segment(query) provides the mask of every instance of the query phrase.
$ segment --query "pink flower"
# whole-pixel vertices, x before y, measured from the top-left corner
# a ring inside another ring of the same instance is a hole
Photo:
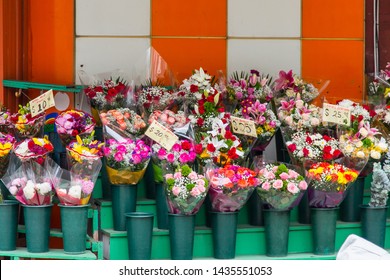
[[[288,182],[287,189],[290,193],[295,194],[299,192],[299,188],[296,185],[296,184],[290,182],[289,184]]]
[[[266,172],[264,175],[264,176],[267,180],[271,180],[276,178],[275,177],[274,173],[270,172]]]
[[[279,175],[282,180],[286,180],[290,178],[289,174],[288,174],[284,172]]]
[[[92,193],[94,187],[94,183],[92,181],[88,180],[89,181],[84,181],[82,184],[82,192],[86,195],[88,195]]]
[[[175,179],[178,179],[182,177],[182,173],[180,172],[175,172],[173,176]]]
[[[175,178],[173,176],[173,174],[169,173],[171,174],[166,174],[165,177],[166,180]]]
[[[180,162],[183,163],[187,163],[189,161],[189,157],[188,154],[184,153],[182,154],[180,154],[179,159]]]
[[[290,178],[295,179],[299,176],[299,173],[298,173],[293,170],[289,170],[288,175],[289,173]]]
[[[110,148],[106,147],[104,147],[103,150],[103,152],[105,156],[109,156],[111,151]]]
[[[197,187],[201,193],[204,193],[206,191],[206,187],[205,189],[204,184],[203,185],[197,184],[196,188]],[[204,182],[205,181],[201,180],[202,181]],[[198,182],[200,182],[199,180]]]
[[[126,147],[123,145],[118,145],[117,147],[117,151],[123,153],[127,152],[126,151]]]
[[[204,187],[205,183],[205,181],[199,177],[201,177],[200,174],[198,178],[199,178],[197,181],[197,186],[200,187],[200,186]]]
[[[173,163],[175,159],[174,154],[170,153],[172,154],[168,154],[167,156],[167,160],[169,163]]]
[[[116,152],[114,156],[115,160],[119,162],[123,160],[123,154],[119,152]]]
[[[279,189],[283,187],[283,181],[279,179],[277,180],[273,183],[273,187],[276,189]]]
[[[190,192],[191,195],[195,197],[201,194],[201,191],[196,187],[194,187]]]
[[[178,196],[180,193],[180,188],[176,186],[175,185],[172,189],[172,191],[173,195]]]
[[[301,181],[298,186],[300,190],[306,190],[307,188],[307,182],[305,181]]]
[[[261,187],[263,187],[261,188],[268,191],[269,190],[271,186],[269,182],[264,182]]]
[[[192,180],[196,180],[197,178],[198,177],[196,172],[192,171],[188,176],[188,178],[190,178]]]
[[[172,147],[172,151],[176,152],[180,152],[181,150],[181,145],[179,143],[175,143]]]
[[[134,164],[138,164],[142,162],[142,158],[141,156],[137,154],[133,154],[132,156],[133,162]]]

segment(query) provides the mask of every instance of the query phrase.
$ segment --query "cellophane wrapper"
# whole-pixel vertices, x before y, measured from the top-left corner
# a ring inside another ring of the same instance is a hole
[[[102,166],[102,162],[100,158],[96,159],[90,160],[89,161],[85,160],[82,162],[78,162],[73,165],[69,171],[64,170],[61,182],[55,188],[56,193],[59,200],[61,204],[66,205],[71,205],[75,206],[80,205],[85,205],[89,203],[90,199]]]
[[[51,204],[54,193],[54,187],[58,184],[63,170],[52,160],[48,158],[43,165],[41,165],[33,161],[25,163],[16,170],[10,169],[8,170],[6,175],[1,179],[12,195],[21,203],[25,205],[47,205]]]
[[[257,192],[260,198],[266,205],[269,208],[282,210],[291,209],[298,205],[302,197],[308,186],[304,176],[304,170],[299,166],[297,166],[280,162],[255,162],[256,168],[258,172],[261,184],[257,189]]]
[[[203,203],[209,189],[208,180],[203,175],[196,172],[188,165],[184,165],[177,168],[173,173],[169,172],[164,175],[164,183],[168,206],[169,213],[187,215],[196,214],[199,210]]]
[[[14,144],[14,152],[17,157],[22,163],[23,164],[28,163],[34,161],[42,165],[43,165],[48,157],[48,156],[54,149],[54,147],[51,142],[43,138],[33,138],[31,139],[26,139],[21,142],[18,142]],[[39,142],[42,142],[42,146],[38,147],[40,145],[36,144],[34,149],[38,149],[37,151],[31,150],[28,143],[32,141],[34,142],[34,139]]]
[[[17,121],[14,123],[15,133],[17,137],[20,141],[29,138],[38,137],[42,137],[43,135],[43,128],[45,117],[44,113],[35,117],[31,120],[25,123],[23,122]]]
[[[310,206],[316,208],[334,208],[339,206],[347,194],[348,189],[351,187],[352,183],[356,181],[361,171],[365,166],[367,162],[367,157],[363,158],[352,158],[344,157],[332,163],[327,162],[305,161],[304,164],[306,171],[306,178],[311,179],[308,189],[308,198]]]
[[[243,183],[239,180],[220,175],[220,170],[228,167],[218,168],[209,165],[206,169],[206,177],[209,181],[210,186],[209,191],[209,197],[211,202],[212,210],[218,212],[235,212],[240,210],[245,204],[255,189],[259,184],[259,180],[255,177],[255,172],[249,176],[244,176],[247,178],[251,178],[252,183],[251,181],[248,185],[248,181]],[[239,166],[234,166],[234,168],[244,168]],[[245,172],[249,171],[245,167]]]

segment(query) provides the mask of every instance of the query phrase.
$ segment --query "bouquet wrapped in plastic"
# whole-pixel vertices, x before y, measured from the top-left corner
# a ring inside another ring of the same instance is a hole
[[[162,111],[167,108],[169,108],[173,104],[175,100],[177,95],[172,90],[168,90],[166,87],[160,86],[155,86],[149,85],[145,86],[136,92],[136,100],[138,107],[140,111],[145,113],[145,117],[149,118],[148,117],[156,111]]]
[[[72,141],[67,147],[66,145],[67,156],[69,167],[73,168],[72,167],[77,164],[86,164],[84,165],[95,164],[94,161],[101,161],[101,157],[103,156],[103,149],[104,143],[97,140],[93,140],[93,137],[86,138],[82,139],[78,136],[76,136],[76,141]]]
[[[77,135],[82,138],[90,136],[93,131],[95,127],[95,122],[91,115],[85,112],[81,111],[74,110],[71,110],[60,113],[55,120],[56,128],[58,134],[64,146],[67,146],[72,141],[76,140]]]
[[[51,153],[54,149],[54,148],[51,142],[45,138],[33,138],[29,139],[26,139],[20,142],[14,143],[14,151],[15,155],[19,158],[22,163],[27,162],[35,161],[40,164],[43,165],[49,153]]]
[[[282,210],[289,209],[289,210],[298,205],[308,185],[303,175],[304,170],[298,166],[282,163],[269,163],[259,169],[258,176],[261,185],[257,188],[257,192],[262,201],[269,207]]]
[[[119,108],[100,113],[100,117],[102,122],[104,131],[104,135],[106,139],[112,137],[118,140],[118,137],[138,139],[142,138],[147,128],[147,125],[144,119],[138,114],[134,111],[128,108]]]
[[[4,134],[0,133],[0,178],[3,177],[6,172],[7,171],[10,160],[10,155],[13,148],[13,144],[15,143],[15,139],[12,135],[8,134]],[[3,199],[3,195],[0,188],[0,203],[2,203]]]
[[[29,103],[25,106],[19,105],[19,109],[17,113],[11,115],[11,121],[14,126],[16,135],[19,141],[29,138],[38,137],[38,138],[43,136],[43,129],[45,114],[43,113],[37,115],[32,117],[30,108]]]
[[[102,165],[101,159],[99,157],[98,159],[80,162],[76,163],[71,168],[69,172],[65,170],[61,182],[55,186],[55,191],[59,200],[62,205],[85,205],[89,203],[92,193]]]
[[[206,177],[209,181],[210,186],[209,193],[212,209],[212,211],[221,212],[232,212],[239,211],[247,201],[255,189],[260,183],[259,179],[256,172],[248,168],[235,165],[227,165],[223,167],[216,167],[208,166],[206,173]]]
[[[8,108],[2,107],[1,106],[0,117],[0,133],[7,134],[13,134],[14,132],[14,126],[12,122],[11,121],[11,113]]]
[[[174,173],[168,173],[164,175],[165,181],[165,187],[167,198],[169,212],[175,214],[182,214],[187,215],[196,214],[199,210],[205,198],[209,188],[208,181],[204,176],[195,172],[189,165],[185,164],[182,166],[178,166]]]
[[[27,205],[46,205],[51,204],[54,193],[54,187],[58,184],[63,170],[52,160],[49,158],[41,165],[34,161],[28,163],[28,166],[20,166],[15,172],[12,168],[8,170],[5,176],[1,179],[12,195],[21,203]]]
[[[103,150],[106,161],[106,167],[109,180],[113,184],[137,184],[143,177],[151,157],[151,148],[142,140],[133,140],[129,138],[120,141],[113,139],[109,139],[106,141],[106,145]]]
[[[162,111],[158,110],[156,110],[150,114],[148,121],[149,125],[156,121],[168,128],[175,133],[176,132],[179,134],[183,134],[185,135],[188,130],[189,119],[184,112],[185,111],[179,111],[176,113],[170,110],[166,109]],[[184,132],[183,130],[184,127]]]

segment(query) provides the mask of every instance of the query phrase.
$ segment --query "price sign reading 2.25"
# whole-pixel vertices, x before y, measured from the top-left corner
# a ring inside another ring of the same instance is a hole
[[[53,90],[50,90],[40,95],[36,98],[30,101],[30,108],[32,117],[33,117],[41,113],[50,108],[55,106],[55,104],[53,94]]]
[[[351,109],[347,108],[341,106],[325,103],[323,105],[323,113],[322,118],[323,116],[323,121],[328,122],[334,123],[342,125],[346,125],[348,126],[350,125],[351,117]]]
[[[257,134],[255,125],[254,121],[236,117],[232,116],[231,116],[230,120],[231,118],[232,129],[234,133],[246,135],[250,136],[255,137],[257,138]]]
[[[153,122],[146,131],[145,134],[147,136],[159,144],[167,150],[170,151],[172,147],[178,139],[178,136],[176,135],[171,131],[156,121],[153,121]]]

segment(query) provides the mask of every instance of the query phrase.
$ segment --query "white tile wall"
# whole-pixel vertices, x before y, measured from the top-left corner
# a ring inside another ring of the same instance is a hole
[[[301,70],[301,47],[300,40],[295,40],[291,39],[287,40],[261,39],[228,39],[228,53],[227,70],[229,75],[234,71],[248,71],[252,69],[256,69],[264,73],[277,77],[280,70],[288,70],[292,69],[295,73],[299,75]]]
[[[301,0],[228,0],[228,35],[231,36],[254,37],[300,37],[301,29]]]
[[[150,0],[76,0],[76,36],[107,35],[140,36],[146,36],[150,35]]]
[[[125,73],[128,80],[132,78],[136,69],[143,72],[145,71],[145,66],[144,62],[146,58],[147,51],[150,47],[150,39],[146,38],[76,38],[76,83],[81,83],[77,76],[77,72],[82,69],[90,75],[112,71],[119,69]]]

